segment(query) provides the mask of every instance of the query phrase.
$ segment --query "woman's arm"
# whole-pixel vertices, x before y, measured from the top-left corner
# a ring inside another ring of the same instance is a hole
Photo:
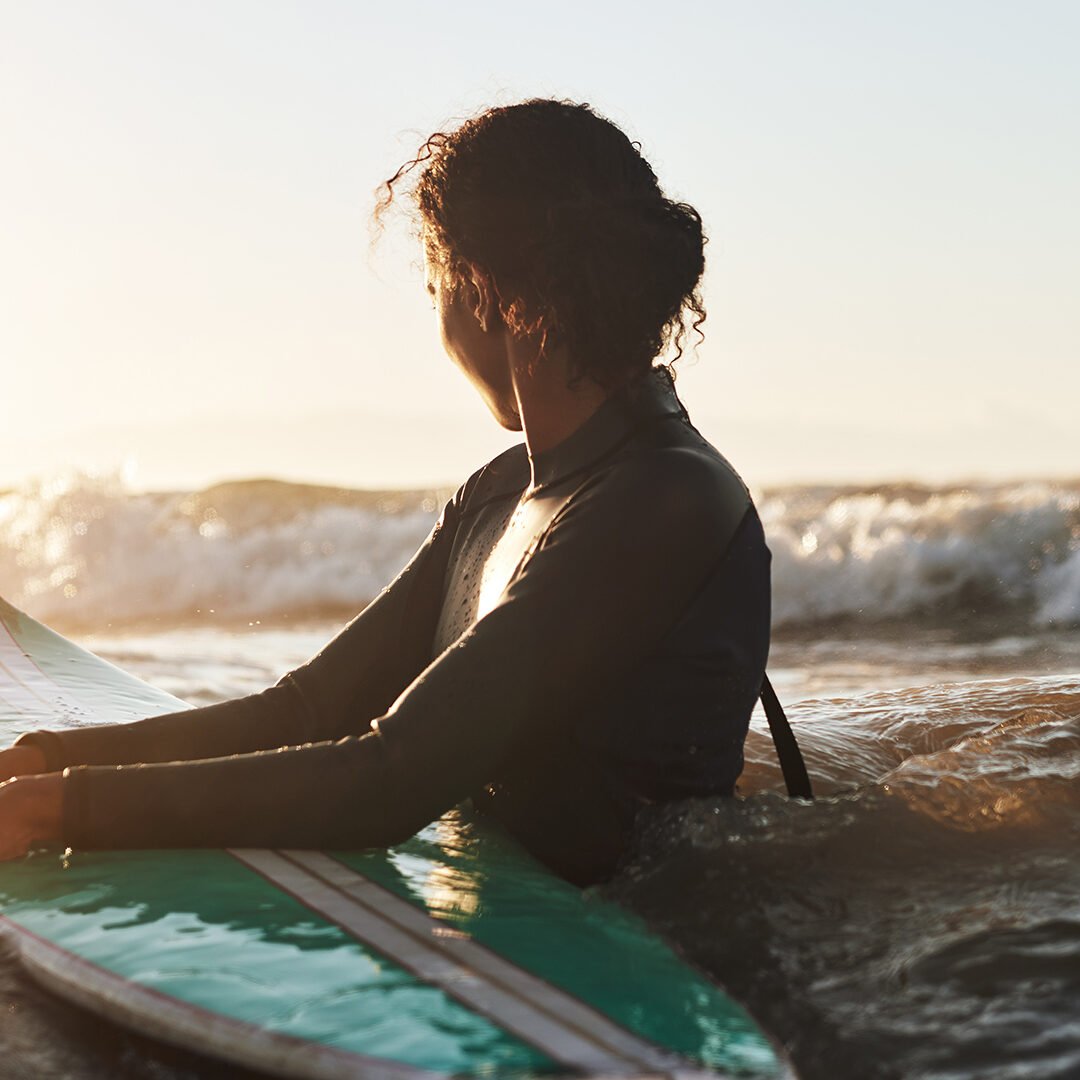
[[[318,655],[265,691],[232,701],[126,723],[59,731],[32,732],[22,736],[11,750],[0,752],[0,777],[59,771],[71,765],[110,765],[205,759],[336,739],[384,712],[430,660],[430,651],[456,519],[456,505],[452,501],[423,545],[400,575]]]

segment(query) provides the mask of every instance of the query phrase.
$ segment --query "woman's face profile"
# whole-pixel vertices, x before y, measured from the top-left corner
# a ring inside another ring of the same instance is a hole
[[[451,280],[450,273],[427,253],[425,259],[425,287],[431,299],[444,351],[477,391],[498,423],[507,430],[521,430],[517,401],[513,385],[504,326],[485,328],[480,317],[481,298],[476,284],[470,280],[462,284]]]

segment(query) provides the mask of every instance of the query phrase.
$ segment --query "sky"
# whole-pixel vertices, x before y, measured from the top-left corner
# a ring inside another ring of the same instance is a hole
[[[708,230],[705,345],[681,363],[677,385],[697,424],[755,488],[787,482],[1002,479],[1080,475],[1076,417],[1080,391],[1080,120],[1080,5],[1071,0],[718,0],[677,6],[556,0],[542,5],[347,2],[343,0],[0,0],[0,426],[0,489],[69,469],[121,473],[134,488],[192,487],[254,475],[373,488],[454,484],[511,441],[441,353],[412,238],[399,220],[372,250],[369,225],[375,189],[429,134],[490,104],[540,95],[587,101],[638,139],[667,192],[698,207]]]

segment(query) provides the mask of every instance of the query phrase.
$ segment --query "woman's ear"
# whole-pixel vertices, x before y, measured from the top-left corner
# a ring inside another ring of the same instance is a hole
[[[487,271],[475,264],[468,264],[470,285],[469,304],[483,332],[493,331],[502,327],[503,323],[498,301],[498,294],[491,276]]]

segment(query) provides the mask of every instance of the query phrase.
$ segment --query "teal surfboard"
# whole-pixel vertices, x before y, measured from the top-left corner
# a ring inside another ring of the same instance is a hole
[[[555,878],[496,830],[454,812],[406,843],[380,852],[335,852],[245,849],[43,854],[0,865],[0,927],[34,978],[76,1004],[152,1037],[283,1077],[316,1078],[524,1077],[544,1075],[793,1078],[791,1067],[774,1041],[722,989],[682,961],[636,918]],[[109,664],[0,601],[0,744],[7,745],[24,730],[127,720],[183,707],[183,703]]]

